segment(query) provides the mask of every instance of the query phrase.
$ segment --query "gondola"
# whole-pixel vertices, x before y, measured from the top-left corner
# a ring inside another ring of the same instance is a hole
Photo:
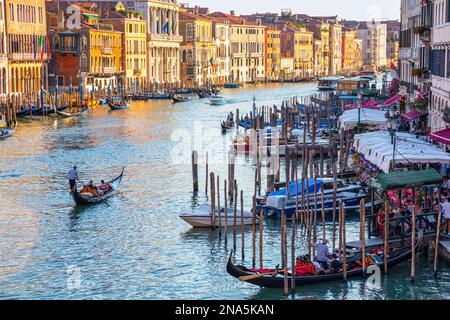
[[[55,114],[56,111],[62,111],[66,109],[68,107],[66,106],[55,107],[49,106],[46,106],[38,108],[34,113],[33,111],[32,115],[38,116],[41,116]]]
[[[79,193],[78,191],[73,192],[72,194],[73,198],[77,205],[87,205],[99,203],[106,200],[107,199],[116,193],[121,183],[123,176],[124,172],[123,168],[122,171],[120,175],[114,179],[108,182],[107,182],[111,187],[109,191],[103,195],[99,196],[88,194]]]
[[[172,96],[172,99],[174,103],[176,103],[185,102],[189,100],[189,98],[188,97],[176,96]]]
[[[122,104],[120,104],[115,102],[109,101],[108,104],[110,108],[112,111],[119,110],[125,110],[129,108],[129,103],[125,102]]]
[[[223,131],[229,130],[233,128],[233,124],[228,124],[224,121],[221,122],[221,127]]]
[[[29,116],[30,116],[30,114],[36,113],[36,112],[41,109],[39,107],[35,107],[27,108],[23,107],[18,111],[16,113],[16,117],[19,118],[23,118]]]
[[[281,269],[277,270],[276,269],[264,270],[264,273],[252,270],[240,265],[234,265],[232,261],[233,252],[232,250],[227,263],[227,272],[232,276],[236,278],[247,277],[251,277],[246,279],[241,279],[241,280],[261,287],[270,288],[284,288],[284,276]],[[343,271],[333,273],[328,273],[321,275],[302,276],[298,275],[295,278],[296,287],[304,285],[313,284],[343,279]],[[410,258],[412,251],[411,247],[404,248],[406,247],[390,252],[387,262],[389,266],[393,266]],[[347,278],[362,276],[362,267],[358,266],[353,268],[349,268],[347,272]],[[383,265],[384,260],[383,253],[379,254],[374,254],[370,255],[373,259],[375,265],[379,266]],[[420,235],[415,248],[417,250],[421,242],[421,238]],[[355,265],[356,261],[348,260],[347,265]],[[288,280],[291,284],[291,273],[288,273]]]
[[[57,109],[56,114],[58,115],[67,118],[73,117],[77,117],[82,116],[88,114],[89,110],[90,109],[86,108],[84,109],[83,109],[79,112],[70,112],[58,111]]]
[[[164,93],[162,94],[148,94],[147,97],[148,99],[155,100],[168,100],[172,99],[172,94],[170,93]]]
[[[211,96],[211,93],[209,92],[202,91],[198,91],[197,93],[200,99],[203,99]]]
[[[12,127],[14,128],[0,128],[0,139],[5,139],[10,137],[15,133],[16,129],[16,127]]]

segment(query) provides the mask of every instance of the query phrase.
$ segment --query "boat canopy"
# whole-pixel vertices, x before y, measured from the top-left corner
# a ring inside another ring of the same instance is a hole
[[[386,191],[391,190],[434,185],[440,185],[443,180],[442,176],[434,169],[426,169],[428,170],[414,171],[400,172],[396,172],[384,174],[380,174],[373,178],[370,183],[370,186],[375,188],[382,189]]]
[[[323,181],[318,179],[317,182],[316,191],[314,188],[314,179],[305,179],[305,185],[304,187],[307,194],[313,194],[319,191],[323,183]],[[289,197],[295,197],[296,195],[296,187],[297,183],[296,182],[292,182],[289,186]],[[279,190],[270,194],[269,193],[269,197],[274,196],[286,196],[286,188],[283,188]],[[302,189],[302,180],[298,180],[298,194],[301,195]]]

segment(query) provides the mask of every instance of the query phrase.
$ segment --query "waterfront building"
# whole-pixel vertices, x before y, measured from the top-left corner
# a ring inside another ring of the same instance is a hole
[[[395,66],[398,61],[399,42],[400,34],[400,22],[397,20],[390,20],[385,22],[387,26],[386,50],[386,62],[389,66],[392,62]]]
[[[6,95],[9,93],[8,84],[7,78],[8,80],[8,61],[6,35],[5,13],[3,4],[0,0],[0,96]]]
[[[181,80],[185,85],[198,87],[208,85],[212,85],[215,81],[217,77],[216,53],[216,47],[213,38],[213,19],[205,15],[199,13],[198,8],[194,8],[190,13],[186,8],[181,8],[179,14],[180,34],[184,37],[180,47],[181,55]]]
[[[294,58],[292,57],[285,57],[281,56],[280,61],[280,74],[279,79],[283,81],[286,80],[290,79],[291,75],[294,74]]]
[[[281,35],[281,53],[283,57],[290,57],[294,58],[294,73],[290,76],[294,79],[308,79],[312,77],[314,72],[314,57],[313,32],[307,31],[306,28],[288,26],[284,26]]]
[[[154,87],[159,86],[180,86],[180,45],[183,39],[179,34],[179,6],[176,0],[135,0],[136,11],[142,12],[147,23],[147,79]]]
[[[333,59],[330,59],[331,52],[330,49],[330,26],[328,23],[318,22],[313,21],[307,23],[306,26],[308,30],[312,31],[314,35],[314,39],[318,39],[321,43],[321,47],[320,56],[315,57],[320,59],[320,64],[316,62],[316,65],[320,65],[320,69],[317,76],[326,76],[330,75],[330,61]]]
[[[8,72],[3,73],[2,80],[7,75],[8,82],[7,87],[10,93],[36,94],[40,89],[40,81],[47,78],[47,63],[49,56],[50,49],[48,43],[46,27],[45,4],[45,0],[4,0],[6,35],[6,40],[7,44],[6,49],[8,61]],[[3,90],[5,90],[5,84],[3,84]]]
[[[351,75],[356,73],[361,70],[363,66],[362,55],[362,40],[358,38],[358,34],[356,29],[352,29],[344,27],[342,31],[342,73],[347,75]]]
[[[341,73],[342,65],[342,27],[339,23],[330,24],[330,61],[329,65],[330,69],[330,75],[336,75]]]
[[[222,85],[228,82],[230,77],[231,65],[231,58],[230,33],[230,25],[227,23],[222,23],[218,21],[212,17],[210,17],[213,21],[213,40],[215,44],[216,50],[216,55],[215,53],[217,67],[216,72],[216,80],[218,84]]]
[[[266,76],[268,80],[278,80],[279,78],[281,67],[281,31],[274,25],[268,25],[266,28],[266,41],[265,50],[266,54],[265,56]]]
[[[230,28],[231,61],[230,74],[230,81],[238,83],[247,83],[265,80],[265,27],[260,22],[256,23],[248,22],[245,18],[236,16],[232,10],[229,14],[219,12],[215,12],[210,14],[217,22],[229,24]]]
[[[314,39],[314,48],[313,55],[314,53],[313,61],[314,65],[313,66],[313,73],[314,77],[320,77],[322,74],[322,41],[318,39]]]
[[[431,131],[434,132],[448,128],[450,124],[450,2],[447,0],[438,0],[434,1],[423,1],[421,20],[421,29],[419,29],[419,38],[424,45],[429,39],[428,31],[431,26],[431,41],[430,64],[431,78],[432,82],[431,89],[430,123]],[[426,48],[421,49],[426,52]],[[432,22],[430,16],[433,18]]]
[[[371,68],[377,70],[381,68],[385,68],[387,64],[386,55],[387,50],[386,47],[387,25],[384,23],[378,22],[374,20],[370,22],[361,22],[358,27],[358,36],[362,39],[363,47],[363,62],[366,68]]]
[[[130,11],[122,2],[105,2],[97,4],[100,6],[101,22],[113,25],[113,30],[122,32],[122,66],[125,88],[129,91],[136,91],[145,90],[147,83],[147,25],[142,13]]]
[[[413,103],[417,97],[418,91],[418,78],[413,70],[419,67],[420,61],[420,44],[419,35],[414,33],[413,29],[420,24],[420,12],[421,14],[420,0],[402,0],[401,7],[401,29],[399,53],[399,64],[400,92],[406,99],[406,104]],[[404,113],[406,110],[402,110]]]
[[[81,82],[87,90],[95,89],[102,90],[123,88],[124,84],[122,56],[122,32],[114,30],[113,25],[108,23],[102,23],[95,3],[89,2],[77,3],[67,2],[47,3],[47,12],[49,19],[49,37],[54,55],[49,68],[49,86],[55,86],[57,80],[60,87],[67,87],[71,84],[77,87]],[[69,15],[66,10],[68,6],[76,7],[80,13],[80,25],[68,28],[67,21]]]

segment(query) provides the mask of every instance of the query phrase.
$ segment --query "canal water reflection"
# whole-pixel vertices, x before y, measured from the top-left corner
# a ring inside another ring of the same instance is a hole
[[[232,242],[230,233],[227,247],[215,232],[193,230],[177,216],[190,211],[208,199],[204,192],[205,168],[203,163],[199,166],[200,192],[193,194],[190,161],[190,149],[194,145],[202,157],[208,149],[211,170],[223,178],[227,177],[226,148],[234,132],[221,136],[219,121],[225,118],[227,112],[240,108],[241,112],[251,110],[252,96],[256,96],[258,106],[279,104],[283,98],[315,92],[315,84],[260,86],[224,92],[230,103],[223,106],[213,106],[195,98],[187,103],[173,104],[169,101],[135,102],[128,111],[111,112],[105,107],[99,107],[86,117],[79,119],[62,119],[54,117],[21,121],[15,136],[2,142],[0,146],[0,298],[55,299],[283,299],[282,291],[261,289],[238,281],[226,273],[225,265]],[[450,298],[450,271],[444,265],[436,282],[432,276],[431,258],[421,257],[418,265],[416,286],[409,284],[409,262],[398,266],[386,277],[382,277],[381,289],[369,289],[362,279],[351,280],[346,284],[340,281],[297,289],[296,299],[435,299]],[[69,194],[66,173],[75,163],[79,168],[81,181],[96,180],[115,177],[125,167],[125,176],[119,193],[105,203],[85,208],[76,208]],[[276,221],[265,221],[264,254],[266,266],[272,267],[280,261],[280,224]],[[244,190],[246,209],[250,209],[255,167],[246,158],[238,157],[236,167],[239,189]],[[357,216],[349,216],[349,241],[358,237]],[[250,229],[246,229],[246,263],[251,263]],[[298,252],[304,251],[304,240],[298,237]],[[187,150],[188,157],[179,157]],[[204,128],[196,132],[195,125]],[[237,241],[240,254],[240,236]]]

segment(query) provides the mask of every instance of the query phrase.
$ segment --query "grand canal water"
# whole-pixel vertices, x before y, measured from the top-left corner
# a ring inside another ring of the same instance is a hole
[[[198,99],[175,105],[168,101],[133,103],[128,111],[111,112],[102,106],[83,119],[60,119],[55,117],[21,121],[16,135],[0,143],[0,298],[7,299],[283,299],[282,291],[261,289],[238,281],[227,274],[224,267],[232,244],[230,233],[228,245],[210,230],[194,231],[177,216],[188,211],[207,200],[204,190],[205,173],[204,166],[200,166],[200,193],[192,194],[190,151],[192,146],[202,154],[209,150],[209,169],[226,178],[226,146],[234,132],[224,136],[220,134],[219,122],[227,112],[239,108],[246,111],[251,110],[252,96],[256,95],[258,105],[280,104],[281,99],[316,91],[313,84],[263,86],[224,92],[230,103],[224,106],[211,106]],[[442,264],[438,280],[433,279],[431,256],[419,256],[416,285],[409,283],[410,264],[406,262],[392,269],[388,276],[382,276],[380,288],[369,287],[361,278],[345,283],[339,281],[322,285],[298,288],[294,299],[450,299],[450,268]],[[79,168],[82,180],[110,178],[118,174],[122,167],[126,167],[121,191],[106,203],[86,208],[76,208],[68,192],[66,173],[75,163]],[[279,222],[266,220],[264,228],[264,256],[267,267],[279,263]],[[238,157],[236,171],[239,187],[243,189],[248,209],[253,188],[254,167],[246,158]],[[349,216],[349,241],[358,236],[357,217]],[[245,263],[251,263],[250,229],[245,234],[247,246]],[[305,249],[299,235],[297,253]],[[240,235],[237,242],[240,260]]]

